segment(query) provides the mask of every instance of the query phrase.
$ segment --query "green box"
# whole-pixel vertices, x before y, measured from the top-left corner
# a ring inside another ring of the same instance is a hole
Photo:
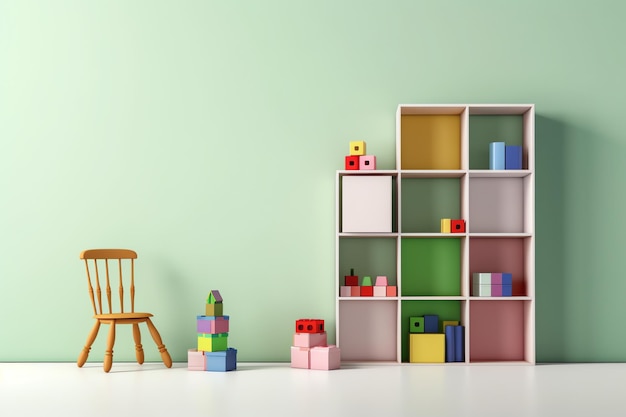
[[[409,322],[409,329],[410,333],[424,333],[424,317],[410,317]]]

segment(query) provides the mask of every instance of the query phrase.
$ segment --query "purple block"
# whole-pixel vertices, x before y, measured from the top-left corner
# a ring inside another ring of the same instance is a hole
[[[499,284],[491,284],[491,296],[494,297],[501,297],[502,295],[502,288],[503,286]]]
[[[197,316],[197,332],[200,333],[210,334],[229,333],[229,316]]]
[[[502,296],[512,296],[512,285],[502,285]]]
[[[502,285],[502,273],[492,273],[491,276],[491,284],[494,285]]]
[[[502,285],[512,285],[512,273],[502,273]]]

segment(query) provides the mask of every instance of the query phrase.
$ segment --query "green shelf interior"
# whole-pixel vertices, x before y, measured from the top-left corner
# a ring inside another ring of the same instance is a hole
[[[461,238],[401,238],[401,272],[402,276],[401,291],[401,296],[461,296]]]
[[[489,169],[489,144],[492,142],[504,142],[508,145],[523,145],[523,115],[474,115],[469,117],[469,168],[475,170],[484,170]]]
[[[405,178],[401,179],[402,195],[401,203],[402,221],[401,231],[405,233],[437,233],[441,231],[441,218],[459,219],[461,206],[460,195],[460,179],[456,178]]]
[[[397,269],[396,255],[397,247],[395,238],[372,238],[350,237],[343,237],[339,239],[340,263],[339,267],[340,279],[340,285],[344,285],[344,276],[350,275],[350,269],[353,268],[355,275],[359,276],[359,284],[363,276],[370,276],[375,283],[375,276],[387,276],[389,285],[396,285]]]
[[[461,320],[461,301],[447,300],[429,300],[421,301],[403,300],[401,303],[401,362],[409,362],[409,318],[435,314],[439,316],[439,327],[438,332],[442,333],[442,322],[448,320],[457,320],[462,325],[466,325]]]

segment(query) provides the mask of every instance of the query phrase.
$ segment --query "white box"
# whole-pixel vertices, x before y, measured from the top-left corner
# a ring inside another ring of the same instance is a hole
[[[381,233],[390,233],[392,229],[392,176],[354,175],[354,176],[342,176],[342,232]]]

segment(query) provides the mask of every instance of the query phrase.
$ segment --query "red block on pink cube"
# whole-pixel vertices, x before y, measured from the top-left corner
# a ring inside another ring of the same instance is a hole
[[[360,287],[361,289],[361,287],[357,285],[358,286],[351,286],[351,296],[354,297],[360,297],[361,295]]]
[[[320,319],[301,319],[296,320],[296,324],[295,333],[320,333],[325,332],[324,325],[324,320]]]
[[[360,289],[360,294],[363,298],[363,296],[372,297],[373,295],[373,286],[361,286]]]
[[[339,369],[341,360],[340,355],[340,349],[334,345],[324,347],[315,347],[310,349],[310,369],[323,370]]]
[[[345,276],[345,286],[357,286],[359,281],[358,276],[350,275],[349,276]]]

